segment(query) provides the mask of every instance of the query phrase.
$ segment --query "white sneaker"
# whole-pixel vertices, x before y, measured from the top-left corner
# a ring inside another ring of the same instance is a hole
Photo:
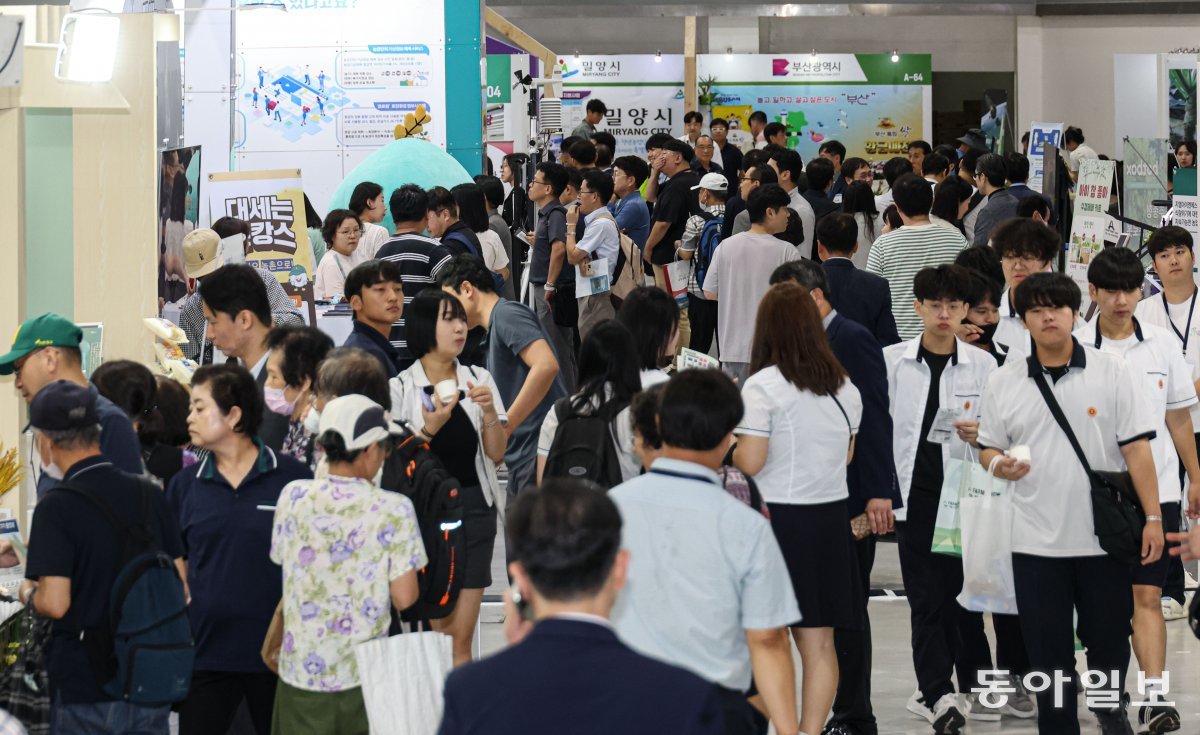
[[[1169,621],[1187,618],[1187,612],[1183,606],[1177,601],[1170,597],[1163,597],[1161,600],[1162,612],[1164,620]]]
[[[1184,586],[1185,591],[1197,590],[1198,585],[1197,579],[1192,575],[1190,571],[1185,568],[1184,573],[1185,577]]]
[[[973,693],[964,694],[964,707],[966,716],[968,719],[980,721],[999,721],[1001,718],[1001,709],[987,706],[979,697],[979,694]]]
[[[933,708],[934,716],[932,723],[935,735],[959,735],[966,723],[966,718],[962,712],[960,702],[956,694],[948,693],[940,698]]]
[[[906,709],[910,712],[924,718],[931,723],[935,722],[934,712],[921,701],[922,694],[918,688],[910,698],[906,705]]]

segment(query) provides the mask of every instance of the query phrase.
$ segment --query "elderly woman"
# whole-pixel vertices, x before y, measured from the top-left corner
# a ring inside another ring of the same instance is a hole
[[[361,395],[348,395],[328,401],[321,412],[317,440],[329,464],[327,478],[293,482],[284,489],[275,512],[270,558],[282,567],[284,628],[272,733],[308,733],[316,735],[369,732],[354,648],[357,644],[388,635],[389,607],[401,610],[411,605],[418,597],[417,571],[427,562],[411,501],[400,493],[380,493],[372,480],[380,472],[392,444],[383,407]]]
[[[253,434],[263,410],[255,380],[245,368],[227,365],[202,366],[194,373],[188,428],[193,446],[209,451],[199,465],[178,472],[168,485],[167,498],[178,519],[185,552],[184,572],[191,597],[188,611],[196,644],[195,666],[190,693],[178,711],[180,735],[204,735],[227,732],[241,703],[245,700],[257,735],[265,735],[270,731],[277,677],[263,664],[260,649],[282,592],[280,570],[269,558],[274,508],[284,486],[293,481],[313,477],[308,467],[293,458],[275,453]]]
[[[285,327],[272,330],[268,336],[267,344],[270,351],[266,362],[267,377],[264,384],[264,397],[266,409],[289,418],[289,427],[281,448],[281,453],[297,459],[311,468],[316,466],[313,443],[313,431],[305,426],[305,416],[314,397],[314,389],[319,364],[333,347],[333,342],[326,334],[313,327]]]
[[[362,235],[362,223],[358,214],[351,210],[338,209],[332,211],[325,219],[322,228],[322,236],[328,248],[318,264],[315,274],[314,294],[316,299],[329,300],[343,295],[346,275],[356,266],[365,260],[358,251],[359,242]]]
[[[495,502],[503,502],[496,475],[496,466],[502,461],[508,441],[503,422],[507,418],[492,376],[482,368],[466,366],[459,362],[467,334],[466,314],[459,299],[438,289],[426,289],[416,296],[406,311],[407,346],[418,361],[391,381],[392,418],[404,421],[428,440],[431,448],[459,484],[464,506],[463,528],[467,547],[463,588],[449,617],[431,622],[436,630],[452,635],[455,665],[469,662],[484,589],[491,584],[491,561],[497,529]],[[453,386],[448,395],[439,389],[443,386]]]

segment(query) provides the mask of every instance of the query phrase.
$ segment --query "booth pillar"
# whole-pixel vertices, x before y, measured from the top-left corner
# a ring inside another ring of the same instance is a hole
[[[446,121],[447,151],[472,175],[483,173],[483,135],[484,93],[482,77],[481,55],[483,16],[481,0],[444,0],[446,45],[445,52],[446,86],[452,80],[462,85],[464,92],[451,94],[447,89],[446,102]]]

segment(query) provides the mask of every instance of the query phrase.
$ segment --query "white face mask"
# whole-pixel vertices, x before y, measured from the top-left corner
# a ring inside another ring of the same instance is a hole
[[[306,414],[303,422],[305,430],[314,435],[319,434],[321,412],[314,404]]]
[[[64,477],[64,471],[52,462],[47,462],[49,452],[43,452],[41,447],[37,447],[39,456],[42,462],[42,471],[52,479],[61,481]],[[50,444],[47,441],[47,450]]]

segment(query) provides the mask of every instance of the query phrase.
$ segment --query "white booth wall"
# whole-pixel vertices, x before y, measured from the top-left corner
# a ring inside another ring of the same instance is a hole
[[[1021,17],[1017,19],[1017,107],[1021,114],[1020,129],[1025,130],[1031,120],[1065,123],[1082,127],[1089,143],[1100,153],[1119,158],[1123,152],[1117,145],[1117,103],[1115,96],[1114,56],[1120,54],[1159,54],[1177,48],[1195,46],[1200,23],[1200,14],[1171,15],[1066,17]],[[1144,105],[1144,99],[1122,100],[1121,105]],[[1147,86],[1158,83],[1156,75],[1147,78]]]

